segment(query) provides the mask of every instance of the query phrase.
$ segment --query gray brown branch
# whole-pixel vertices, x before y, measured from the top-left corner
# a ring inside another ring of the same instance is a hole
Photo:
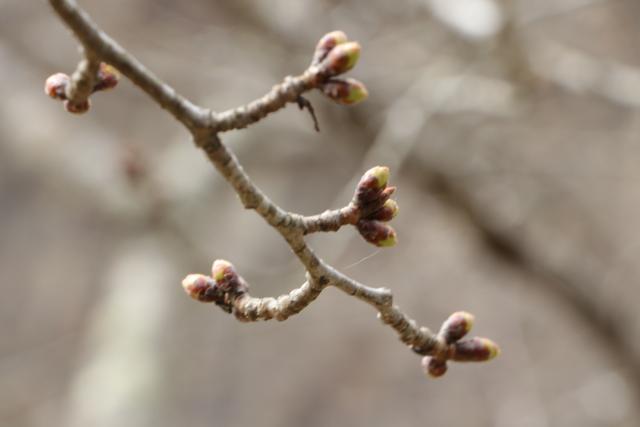
[[[192,290],[191,296],[202,301],[215,302],[244,321],[275,318],[281,320],[299,312],[309,304],[328,286],[333,286],[371,305],[378,311],[380,319],[398,333],[400,340],[421,355],[431,355],[440,367],[447,359],[464,360],[487,360],[497,354],[497,347],[493,343],[468,350],[456,350],[458,345],[468,341],[447,342],[437,335],[408,317],[395,305],[389,289],[368,287],[339,272],[319,258],[304,240],[305,234],[320,231],[335,231],[344,225],[357,223],[360,215],[372,215],[364,208],[357,214],[353,201],[345,208],[309,217],[288,212],[277,205],[264,194],[245,172],[235,156],[219,138],[219,132],[243,128],[284,107],[287,103],[296,102],[304,92],[320,87],[331,78],[350,69],[359,54],[359,44],[352,42],[345,43],[346,36],[340,32],[330,33],[321,40],[328,65],[316,63],[297,77],[288,77],[263,97],[244,106],[220,113],[195,105],[156,76],[115,41],[101,30],[73,0],[48,0],[52,7],[81,43],[85,53],[85,61],[74,76],[69,90],[79,96],[85,96],[84,88],[97,70],[96,64],[103,62],[113,65],[190,131],[196,145],[204,151],[213,165],[235,190],[245,208],[255,210],[266,222],[280,233],[306,270],[308,279],[301,287],[277,298],[254,298],[248,294],[248,285],[233,270],[229,263],[222,263],[227,269],[222,276],[189,275],[185,280],[184,287]],[[366,96],[366,90],[361,83],[351,79],[340,83],[344,91],[327,94],[339,103],[348,104]],[[394,191],[389,187],[381,198],[371,200],[384,203]],[[456,339],[461,338],[471,327],[470,323],[464,323],[463,331]],[[221,286],[230,276],[235,285]],[[335,40],[343,44],[334,49]],[[331,80],[335,86],[339,80]]]

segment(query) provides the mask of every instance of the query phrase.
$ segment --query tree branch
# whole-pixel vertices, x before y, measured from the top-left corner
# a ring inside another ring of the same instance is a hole
[[[287,76],[282,83],[276,85],[265,95],[261,98],[253,101],[245,106],[238,107],[224,112],[218,113],[212,112],[211,115],[212,126],[219,132],[235,129],[242,129],[265,118],[269,114],[275,112],[281,109],[288,103],[296,102],[303,93],[315,88],[317,86],[316,75],[313,71],[307,70],[302,75],[294,77]]]
[[[499,351],[497,345],[486,339],[475,338],[461,340],[472,327],[472,316],[466,313],[454,313],[436,334],[409,318],[394,304],[390,289],[368,287],[339,272],[319,258],[303,239],[306,234],[322,231],[336,231],[344,225],[353,225],[366,240],[378,246],[393,246],[396,242],[395,231],[387,224],[398,212],[397,204],[390,198],[396,188],[387,186],[389,169],[378,165],[366,172],[358,184],[352,201],[344,208],[308,217],[288,212],[272,202],[248,176],[234,155],[219,138],[219,132],[243,128],[260,120],[291,102],[306,105],[300,98],[304,92],[315,89],[339,104],[354,104],[366,98],[367,92],[363,84],[351,78],[345,79],[338,77],[352,68],[358,60],[360,48],[358,43],[348,41],[346,35],[340,31],[329,32],[318,43],[310,66],[299,76],[286,78],[263,97],[243,106],[219,114],[192,103],[163,82],[95,25],[88,15],[72,0],[48,0],[55,11],[76,36],[84,48],[85,57],[78,71],[69,79],[55,79],[46,86],[47,93],[58,100],[77,93],[78,98],[102,89],[104,82],[114,78],[112,73],[105,77],[96,66],[100,61],[114,66],[184,125],[192,134],[195,144],[204,151],[213,165],[235,190],[245,208],[254,210],[272,227],[278,231],[307,271],[307,281],[299,288],[277,298],[254,298],[249,295],[249,286],[228,261],[218,260],[214,262],[211,275],[191,274],[184,279],[183,286],[190,296],[202,302],[212,302],[244,321],[276,319],[283,320],[305,308],[328,286],[333,286],[373,306],[378,312],[378,317],[397,332],[402,342],[419,354],[426,356],[423,360],[425,371],[436,377],[445,373],[447,360],[482,361],[495,357]]]
[[[205,123],[206,112],[179,94],[170,86],[162,81],[97,26],[85,11],[80,8],[74,0],[50,0],[49,2],[59,16],[74,34],[86,51],[103,61],[112,65],[150,96],[164,109],[168,111],[171,115],[190,129]]]

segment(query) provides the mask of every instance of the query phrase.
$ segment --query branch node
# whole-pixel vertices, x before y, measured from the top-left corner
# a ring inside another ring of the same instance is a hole
[[[445,322],[437,336],[408,317],[394,304],[390,289],[367,287],[344,275],[322,261],[305,243],[302,235],[314,231],[334,231],[346,224],[355,225],[366,240],[379,246],[389,246],[395,243],[395,232],[387,224],[398,212],[397,204],[389,199],[396,188],[387,186],[389,168],[377,167],[369,170],[360,181],[353,199],[347,207],[312,217],[291,216],[266,197],[246,174],[233,154],[219,141],[218,132],[244,128],[293,102],[311,114],[315,129],[320,130],[312,104],[301,94],[319,88],[326,97],[343,104],[353,104],[367,97],[366,87],[356,80],[336,77],[352,69],[360,56],[360,44],[350,41],[340,30],[327,34],[318,44],[310,67],[300,76],[286,78],[265,96],[246,105],[221,113],[215,113],[193,104],[155,76],[99,28],[75,2],[70,0],[48,0],[54,10],[79,39],[84,49],[84,57],[72,77],[59,73],[48,78],[44,89],[49,96],[67,102],[69,111],[80,112],[88,110],[90,95],[97,90],[105,90],[117,84],[117,72],[104,62],[111,63],[191,131],[197,146],[204,150],[213,164],[235,189],[245,207],[254,209],[272,226],[278,229],[307,270],[307,280],[302,286],[276,298],[256,298],[250,296],[248,284],[228,261],[215,260],[210,276],[190,273],[183,281],[184,290],[193,298],[202,302],[213,302],[228,313],[233,312],[240,321],[283,320],[301,311],[316,298],[326,286],[333,285],[377,308],[380,320],[395,329],[401,341],[423,356],[423,365],[429,374],[439,377],[447,370],[447,361],[484,361],[494,357],[500,352],[496,344],[484,338],[461,339],[471,328],[472,317],[463,312],[455,313]]]

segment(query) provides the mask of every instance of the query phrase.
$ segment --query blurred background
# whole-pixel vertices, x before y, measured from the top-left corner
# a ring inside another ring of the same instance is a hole
[[[502,345],[502,356],[486,365],[454,364],[441,380],[424,379],[419,358],[401,345],[392,330],[381,326],[371,308],[331,288],[301,314],[281,323],[241,324],[217,308],[189,300],[179,284],[187,273],[207,273],[215,258],[231,260],[259,296],[279,295],[303,283],[303,272],[279,236],[253,212],[247,212],[193,144],[185,130],[125,79],[115,91],[95,94],[89,114],[74,117],[42,93],[45,78],[56,71],[72,72],[78,60],[77,44],[44,1],[0,0],[0,361],[0,426],[363,426],[416,425],[443,426],[637,426],[640,413],[640,345],[639,334],[640,178],[640,3],[633,0],[359,0],[81,1],[99,25],[178,91],[200,104],[222,111],[259,97],[285,76],[305,70],[319,36],[338,28],[363,45],[362,59],[351,74],[368,85],[370,100],[353,108],[337,106],[316,93],[310,94],[322,131],[315,133],[309,115],[292,106],[248,129],[223,135],[256,183],[285,209],[309,215],[347,204],[359,175],[376,164],[390,165],[401,213],[393,222],[400,238],[396,248],[379,250],[365,243],[351,227],[309,239],[323,259],[367,285],[392,287],[396,302],[420,323],[436,329],[451,312],[464,309],[476,314],[475,334],[490,337]]]

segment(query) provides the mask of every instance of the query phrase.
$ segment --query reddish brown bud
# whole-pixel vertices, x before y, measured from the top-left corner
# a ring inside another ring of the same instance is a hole
[[[221,293],[217,290],[215,282],[211,277],[199,274],[190,274],[182,281],[182,285],[186,293],[193,299],[203,302],[217,302],[222,298]]]
[[[340,44],[331,49],[324,60],[320,64],[320,69],[322,74],[328,77],[330,77],[345,73],[354,67],[358,60],[360,55],[360,45],[356,42],[345,42],[347,43]]]
[[[440,334],[448,345],[464,337],[471,329],[473,325],[474,316],[468,312],[460,311],[452,314],[443,324],[440,331]]]
[[[387,222],[394,218],[399,213],[399,208],[396,201],[391,199],[387,199],[381,208],[368,217],[370,219],[374,219],[380,221]]]
[[[429,356],[425,356],[421,362],[424,373],[434,378],[437,378],[442,376],[446,373],[447,369],[447,362]]]
[[[377,166],[368,170],[361,178],[356,188],[356,199],[359,205],[363,206],[380,199],[388,181],[389,175],[389,168],[385,166]]]
[[[249,289],[246,283],[237,273],[233,265],[229,262],[225,260],[215,260],[212,266],[212,276],[221,290],[225,292],[242,293],[246,292]]]
[[[65,91],[70,79],[68,75],[63,73],[57,73],[48,77],[45,82],[44,90],[47,95],[54,99],[65,100],[66,96]]]
[[[375,201],[377,204],[383,206],[390,198],[395,192],[396,191],[396,187],[394,186],[390,186],[381,191],[379,196]]]
[[[89,99],[79,102],[74,102],[70,100],[64,100],[64,106],[67,111],[71,113],[78,114],[82,114],[87,112],[90,108],[91,103]]]
[[[96,83],[94,85],[93,91],[101,91],[111,89],[115,87],[118,83],[120,76],[120,74],[117,69],[109,64],[102,62],[100,65],[97,75]]]
[[[462,362],[474,362],[487,361],[499,355],[500,350],[496,343],[488,339],[484,338],[475,337],[468,340],[460,341],[457,342],[450,347],[449,359]]]
[[[341,31],[333,31],[324,35],[319,41],[316,47],[313,59],[312,64],[319,64],[327,55],[334,47],[347,41],[347,37],[345,33]]]
[[[356,226],[358,230],[365,240],[379,247],[389,247],[394,246],[397,242],[396,234],[394,229],[388,225],[382,222],[374,220],[360,220]]]
[[[323,84],[321,87],[323,94],[332,100],[343,105],[352,105],[365,100],[368,96],[368,92],[364,84],[352,78],[342,79],[334,78]]]

